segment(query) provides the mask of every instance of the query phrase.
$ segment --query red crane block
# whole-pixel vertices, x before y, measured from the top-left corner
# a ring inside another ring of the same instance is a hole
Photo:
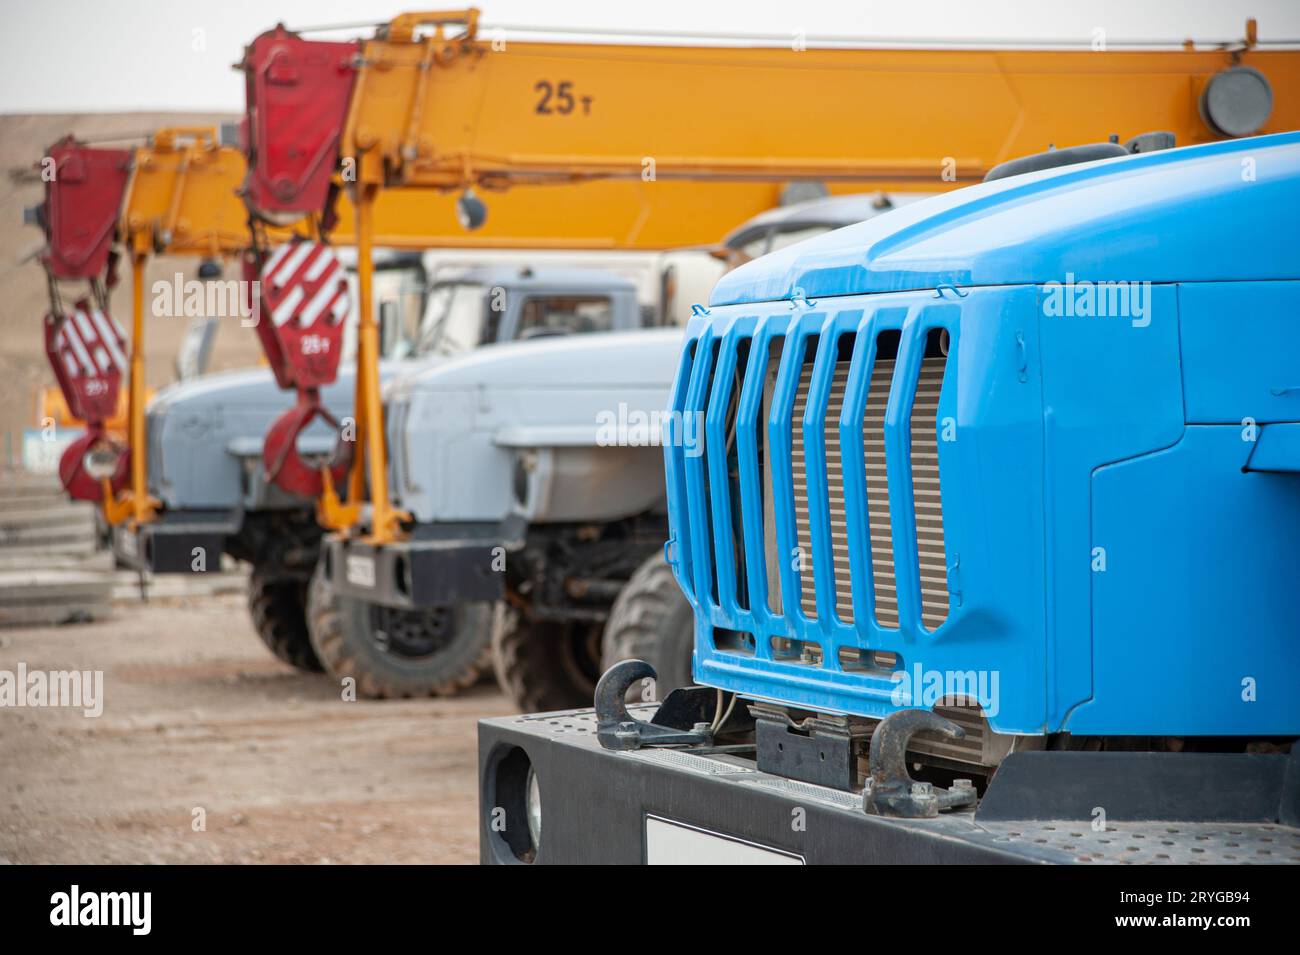
[[[123,330],[111,316],[83,299],[77,302],[70,314],[63,316],[48,313],[44,321],[46,352],[66,402],[73,415],[89,424],[102,422],[112,416],[116,410],[121,382],[126,370],[126,342]]]
[[[267,260],[261,272],[262,309],[257,328],[265,344],[268,336],[274,337],[274,346],[265,349],[269,359],[278,358],[282,366],[276,375],[283,385],[303,390],[318,388],[335,380],[339,363],[344,325],[351,303],[346,270],[333,249],[325,244],[297,239],[280,246]]]
[[[62,483],[72,498],[97,501],[102,498],[102,480],[107,476],[114,491],[120,491],[126,484],[129,471],[129,454],[125,446],[106,433],[104,423],[116,410],[122,380],[127,364],[125,335],[118,323],[107,313],[82,299],[67,316],[48,314],[44,321],[46,353],[66,403],[74,416],[86,422],[87,431],[66,449],[60,459],[59,472]]]
[[[240,132],[250,165],[243,191],[251,210],[268,220],[288,222],[307,212],[324,211],[330,191],[330,178],[338,163],[338,150],[356,72],[356,60],[361,50],[358,42],[308,41],[280,26],[257,37],[246,49],[241,66],[245,73],[247,110]]]
[[[324,489],[323,469],[329,469],[336,484],[344,480],[351,452],[350,446],[341,440],[328,460],[308,460],[298,451],[298,438],[318,417],[339,431],[340,423],[322,406],[319,389],[335,379],[339,365],[344,326],[352,304],[346,270],[331,246],[296,238],[276,249],[265,261],[260,274],[262,309],[256,329],[280,387],[297,389],[297,405],[275,421],[264,438],[263,459],[267,479],[289,492],[305,496],[318,496]]]
[[[132,154],[130,150],[89,148],[68,137],[50,147],[45,161],[52,162],[52,178],[46,179],[46,195],[42,217],[48,245],[42,253],[41,260],[52,275],[59,279],[93,279],[105,275],[130,172]]]

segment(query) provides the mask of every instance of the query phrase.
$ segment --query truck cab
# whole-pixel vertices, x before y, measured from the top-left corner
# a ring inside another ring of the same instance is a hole
[[[1297,539],[1300,534],[1300,252],[1286,240],[1300,196],[1300,134],[1284,134],[1086,162],[989,181],[773,252],[727,274],[685,336],[669,408],[667,560],[692,611],[694,686],[658,703],[626,703],[656,669],[640,659],[618,663],[601,677],[593,710],[481,722],[482,859],[491,862],[1233,861],[1299,850],[1300,641]],[[529,823],[493,825],[494,807]],[[696,421],[704,453],[686,439]]]

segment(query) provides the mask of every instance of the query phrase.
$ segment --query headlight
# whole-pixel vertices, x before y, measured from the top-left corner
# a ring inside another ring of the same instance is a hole
[[[466,189],[457,200],[456,207],[457,217],[462,228],[468,231],[478,230],[484,223],[487,216],[487,210],[483,201],[476,195],[472,189]]]
[[[521,507],[527,507],[529,500],[529,490],[531,478],[531,473],[536,467],[536,453],[531,451],[517,453],[515,458],[512,479],[512,491],[516,500]]]
[[[534,769],[530,767],[526,787],[526,806],[527,822],[532,842],[535,849],[540,846],[540,836],[542,820],[542,811],[540,789],[537,775]]]
[[[89,476],[98,481],[114,478],[120,456],[120,450],[107,443],[98,443],[87,450],[83,458],[83,468]]]
[[[484,826],[497,859],[504,863],[533,863],[537,857],[541,824],[541,805],[540,786],[530,758],[523,748],[515,745],[502,744],[495,747],[488,758],[483,790]]]

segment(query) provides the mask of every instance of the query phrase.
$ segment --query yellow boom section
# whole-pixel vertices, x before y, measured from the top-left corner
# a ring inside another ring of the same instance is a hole
[[[457,219],[456,194],[420,189],[381,190],[374,196],[375,246],[402,249],[476,249],[661,250],[718,241],[740,223],[781,204],[781,182],[689,182],[595,181],[582,184],[515,189],[488,197],[490,212],[482,228],[467,232]],[[355,210],[346,193],[339,194],[338,224],[330,233],[331,241],[342,246],[356,243]],[[831,185],[831,192],[864,191],[870,186]]]
[[[134,255],[155,253],[212,257],[237,254],[249,246],[248,213],[237,192],[245,173],[245,158],[236,147],[218,145],[217,130],[210,127],[178,127],[158,130],[150,144],[135,149],[132,175],[118,231]]]
[[[697,243],[702,233],[718,239],[741,221],[778,204],[780,185],[771,182],[714,184],[605,182],[543,190],[519,190],[494,200],[491,217],[482,229],[468,233],[457,220],[455,195],[417,190],[379,194],[375,203],[375,246],[417,250],[432,248],[659,249]],[[159,129],[150,143],[135,150],[132,178],[119,228],[133,252],[214,257],[237,255],[250,246],[247,209],[237,192],[245,177],[246,159],[237,147],[218,145],[217,130],[209,127]],[[355,211],[346,193],[339,195],[338,224],[331,232],[331,240],[346,245],[355,243]],[[287,239],[291,230],[270,228],[268,238],[272,244]],[[574,209],[586,209],[592,214],[573,218]]]

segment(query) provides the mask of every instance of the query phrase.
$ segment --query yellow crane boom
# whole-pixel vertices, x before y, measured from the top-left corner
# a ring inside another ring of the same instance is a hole
[[[943,188],[981,178],[997,162],[1044,148],[1157,129],[1174,133],[1182,145],[1222,138],[1199,108],[1205,87],[1225,68],[1250,65],[1278,91],[1264,132],[1294,128],[1300,121],[1300,83],[1300,57],[1294,52],[1251,49],[1090,50],[822,49],[518,42],[496,43],[477,34],[478,11],[400,15],[381,36],[364,43],[340,147],[342,157],[356,157],[360,184],[451,189],[606,178],[643,178],[652,166],[655,179],[760,180],[814,178],[897,188],[919,180]]]

